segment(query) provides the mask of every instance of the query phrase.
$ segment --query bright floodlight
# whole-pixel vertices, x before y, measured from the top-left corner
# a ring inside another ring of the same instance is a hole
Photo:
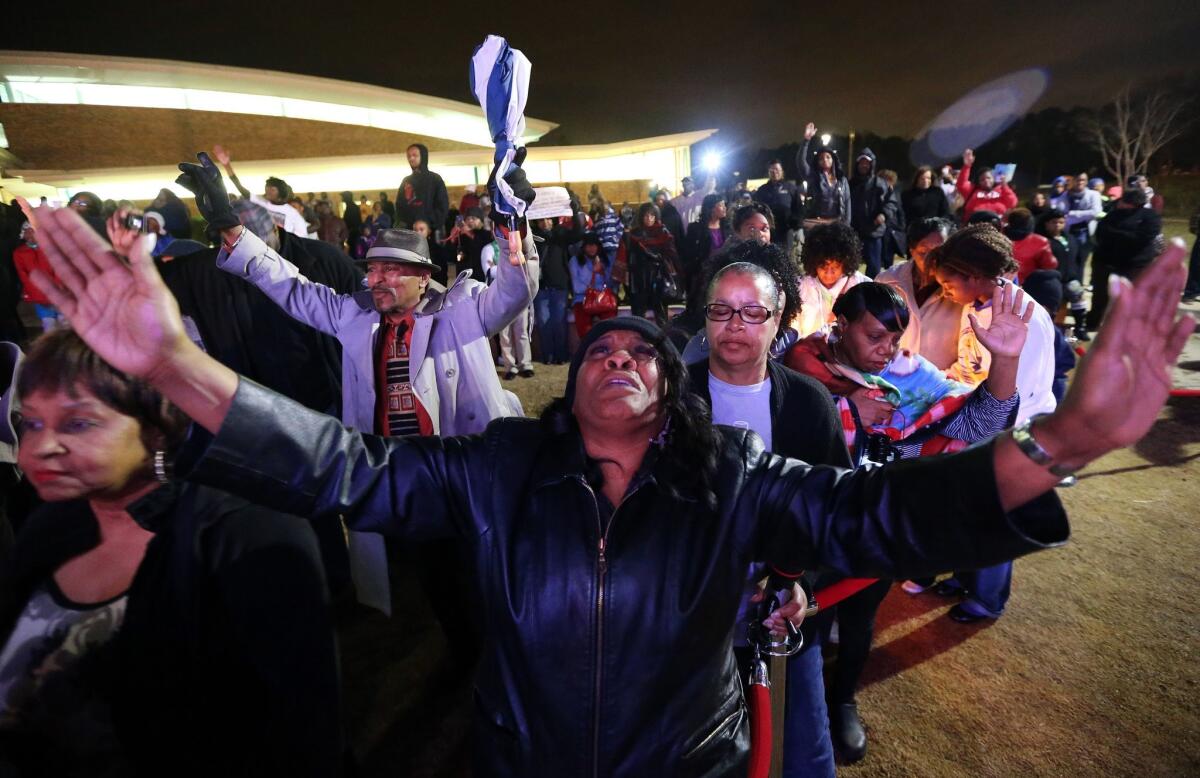
[[[703,161],[704,168],[710,172],[714,172],[719,168],[721,160],[720,155],[714,152],[706,154]]]
[[[825,133],[820,136],[822,144],[827,147],[830,144],[832,137],[830,133]]]

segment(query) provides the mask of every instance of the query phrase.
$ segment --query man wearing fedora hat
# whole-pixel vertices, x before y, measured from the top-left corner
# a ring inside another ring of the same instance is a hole
[[[366,289],[345,295],[305,278],[299,270],[239,223],[224,198],[220,173],[205,154],[200,165],[181,165],[180,183],[198,193],[198,208],[224,239],[217,266],[254,284],[292,317],[338,339],[342,347],[342,422],[351,428],[386,435],[454,435],[480,433],[492,419],[523,414],[517,396],[501,388],[488,341],[529,308],[537,287],[537,256],[531,237],[524,236],[524,263],[511,261],[508,240],[500,239],[496,281],[489,286],[463,272],[446,287],[430,279],[435,268],[426,238],[412,230],[384,229],[363,259]],[[387,613],[391,612],[384,542],[378,534],[350,533],[351,567],[359,601]],[[516,193],[532,201],[533,193],[519,167],[505,177]]]

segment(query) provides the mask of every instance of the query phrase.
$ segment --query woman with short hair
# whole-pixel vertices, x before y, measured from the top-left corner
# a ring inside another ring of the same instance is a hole
[[[336,657],[327,591],[315,536],[306,522],[250,503],[212,488],[170,480],[169,463],[185,435],[188,419],[147,383],[111,368],[73,332],[61,329],[36,340],[19,373],[18,463],[45,502],[25,521],[0,583],[0,773],[73,775],[338,775],[343,761]]]

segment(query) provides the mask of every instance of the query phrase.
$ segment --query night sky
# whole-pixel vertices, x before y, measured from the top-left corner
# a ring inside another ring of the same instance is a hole
[[[527,114],[562,125],[546,141],[571,144],[612,141],[712,127],[720,129],[722,142],[744,148],[777,145],[798,138],[806,119],[837,135],[853,129],[910,136],[947,105],[978,84],[1024,67],[1046,67],[1051,85],[1036,107],[1102,104],[1127,82],[1200,75],[1200,2],[1101,0],[1082,2],[793,2],[593,3],[513,4],[521,10],[499,22],[505,3],[415,3],[179,2],[124,4],[22,3],[0,27],[0,47],[175,59],[278,70],[366,82],[470,102],[466,61],[488,31],[504,35],[534,63]]]

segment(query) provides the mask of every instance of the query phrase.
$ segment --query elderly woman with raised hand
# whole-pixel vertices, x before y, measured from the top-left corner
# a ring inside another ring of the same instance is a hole
[[[143,381],[111,368],[71,331],[59,330],[36,341],[19,374],[18,463],[46,502],[24,522],[11,559],[0,564],[0,760],[2,775],[330,776],[339,774],[342,760],[337,663],[324,579],[315,538],[307,523],[204,486],[167,480],[166,453],[182,440],[188,420]]]
[[[700,400],[689,400],[687,370],[657,327],[629,316],[600,323],[589,332],[571,365],[566,393],[542,420],[500,419],[476,437],[387,439],[355,432],[238,378],[186,339],[176,307],[139,242],[124,262],[73,213],[45,208],[36,212],[60,285],[40,278],[85,340],[113,365],[145,378],[215,436],[195,460],[191,478],[252,493],[261,502],[304,515],[343,513],[349,526],[411,538],[461,536],[473,550],[486,636],[476,684],[476,765],[489,775],[736,775],[747,770],[748,730],[730,642],[749,563],[758,559],[784,570],[825,568],[862,576],[923,576],[951,566],[979,567],[1066,541],[1069,525],[1053,490],[1064,473],[1142,437],[1154,421],[1170,389],[1169,372],[1195,322],[1173,319],[1184,278],[1182,247],[1174,248],[1133,284],[1118,282],[1113,309],[1058,413],[963,452],[922,462],[849,472],[769,455],[755,434],[712,425]]]
[[[786,365],[821,382],[838,400],[846,445],[850,445],[855,466],[957,450],[998,433],[1012,423],[1018,407],[1015,379],[1018,361],[1032,311],[1011,285],[994,291],[996,313],[986,329],[980,326],[978,336],[993,352],[992,370],[985,384],[972,392],[971,387],[946,379],[937,367],[918,355],[898,348],[911,318],[906,302],[896,287],[868,281],[849,290],[835,304],[836,327],[829,336],[816,335],[797,344],[787,354]],[[838,657],[829,692],[832,739],[844,762],[854,762],[866,755],[867,739],[854,696],[872,644],[875,615],[892,582],[883,578],[838,604],[836,613],[839,630]],[[819,619],[826,630],[830,625],[828,614]],[[826,577],[821,586],[833,584],[835,577]]]

